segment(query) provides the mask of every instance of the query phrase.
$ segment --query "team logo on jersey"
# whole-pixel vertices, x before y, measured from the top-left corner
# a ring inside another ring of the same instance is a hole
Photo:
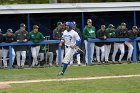
[[[94,33],[95,31],[94,30],[90,30],[89,33]]]
[[[72,36],[70,35],[64,35],[64,38],[68,38],[72,39]]]
[[[70,43],[72,38],[72,36],[70,35],[64,35],[65,44],[66,43]]]

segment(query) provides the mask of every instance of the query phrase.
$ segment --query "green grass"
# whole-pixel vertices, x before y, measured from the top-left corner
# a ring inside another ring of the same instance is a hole
[[[138,77],[134,77],[136,78],[126,78],[108,79],[95,80],[77,81],[68,81],[50,82],[37,83],[21,84],[12,84],[12,87],[7,89],[4,89],[0,90],[0,93],[139,93],[140,91],[140,78]]]
[[[67,71],[66,70],[66,74],[61,78],[76,77],[91,77],[98,76],[119,75],[136,74],[140,74],[140,64],[122,64],[120,65],[110,65],[102,66],[104,65],[96,66],[91,66],[75,67],[69,67]],[[40,68],[32,69],[34,68],[28,69],[13,69],[5,70],[1,69],[0,72],[0,81],[4,81],[19,80],[25,80],[38,79],[42,79],[57,78],[58,71],[59,72],[60,72],[62,68],[58,67],[53,67],[51,68]]]

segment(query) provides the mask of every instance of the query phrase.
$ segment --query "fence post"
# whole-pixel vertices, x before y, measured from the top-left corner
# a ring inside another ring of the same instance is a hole
[[[62,61],[61,56],[62,55],[61,52],[61,47],[59,45],[58,50],[58,56],[57,54],[58,58],[58,66],[61,66],[62,65]]]
[[[30,14],[27,14],[27,22],[28,32],[30,32]]]
[[[138,25],[136,23],[136,11],[133,11],[133,13],[134,25],[134,26]]]
[[[12,68],[13,63],[12,62],[12,46],[9,46],[9,68]]]
[[[88,58],[88,65],[92,64],[91,63],[91,50],[90,43],[92,43],[88,41],[87,44],[88,50],[87,48]]]
[[[84,30],[84,12],[81,13],[82,26],[82,34]],[[82,49],[84,52],[85,49],[84,40],[83,33],[82,35]],[[83,63],[85,63],[85,52],[83,55]]]
[[[137,61],[137,49],[136,40],[133,40],[133,48],[134,46],[133,55],[133,62],[136,63]]]
[[[28,33],[30,32],[30,14],[27,14],[27,21]],[[32,62],[32,58],[31,54],[32,56],[31,50],[28,51],[29,61],[29,65],[33,64],[32,63],[31,60]],[[30,48],[28,49],[31,49],[31,45],[27,46]]]

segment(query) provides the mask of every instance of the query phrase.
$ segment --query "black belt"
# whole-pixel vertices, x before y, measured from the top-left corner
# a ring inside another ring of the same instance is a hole
[[[66,46],[64,47],[69,48],[71,46]]]

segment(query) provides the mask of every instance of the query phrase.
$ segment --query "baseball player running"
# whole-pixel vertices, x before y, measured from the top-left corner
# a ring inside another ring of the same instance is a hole
[[[63,34],[62,37],[61,41],[60,42],[59,46],[62,46],[63,42],[65,45],[65,56],[63,60],[63,64],[64,64],[62,71],[57,75],[64,75],[65,72],[69,63],[70,63],[72,58],[73,58],[73,56],[76,51],[76,49],[75,48],[80,45],[81,40],[79,35],[78,34],[78,33],[73,30],[73,23],[71,22],[66,22],[66,29]]]
[[[88,43],[87,39],[90,38],[95,39],[96,37],[96,31],[95,33],[96,30],[94,26],[92,26],[92,20],[90,19],[87,20],[87,25],[85,27],[83,32],[84,38],[85,48],[86,52],[85,59],[87,65],[88,63],[88,45],[87,47]],[[90,55],[91,59],[92,60],[89,60],[91,64],[93,60],[94,51],[95,45],[95,43],[90,43],[91,51],[91,57]]]

